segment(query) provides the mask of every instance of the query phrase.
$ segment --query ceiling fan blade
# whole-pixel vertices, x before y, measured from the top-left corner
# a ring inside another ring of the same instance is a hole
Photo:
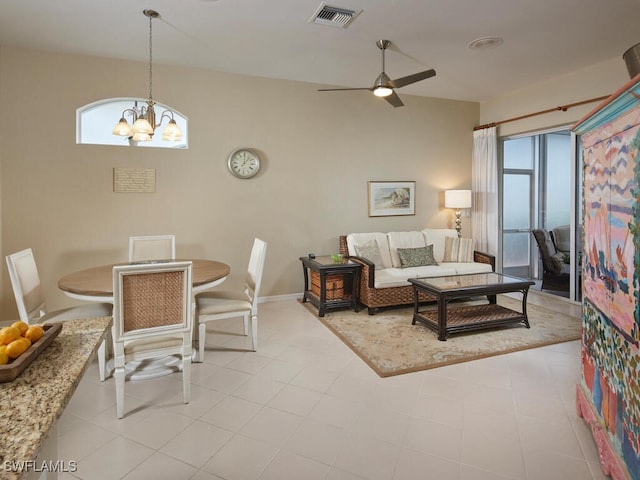
[[[371,87],[362,87],[360,88],[338,88],[322,89],[317,90],[319,91],[340,91],[359,90],[371,90]]]
[[[391,93],[391,94],[383,98],[388,102],[394,107],[399,107],[404,106],[404,105],[399,96],[394,92]]]
[[[403,77],[390,81],[394,88],[398,88],[432,77],[436,75],[435,69],[430,69],[425,71]]]

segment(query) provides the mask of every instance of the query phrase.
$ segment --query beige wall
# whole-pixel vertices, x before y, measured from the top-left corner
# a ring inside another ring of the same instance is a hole
[[[228,286],[241,284],[252,240],[257,235],[269,243],[262,296],[290,294],[302,291],[302,274],[298,257],[310,252],[329,253],[337,251],[338,235],[354,231],[383,231],[453,226],[452,212],[442,208],[442,191],[447,188],[470,188],[471,129],[479,122],[479,104],[403,95],[406,107],[394,109],[364,92],[317,93],[317,85],[212,72],[204,70],[154,65],[154,98],[186,114],[190,122],[188,151],[75,144],[75,109],[102,98],[147,95],[147,64],[100,58],[55,54],[0,47],[0,219],[2,256],[29,247],[34,250],[49,309],[74,304],[56,289],[57,278],[69,272],[98,264],[126,260],[128,236],[136,234],[176,233],[178,257],[201,257],[221,260],[233,266]],[[368,180],[416,180],[416,216],[368,218],[367,212],[367,184]],[[155,194],[114,194],[112,187],[113,167],[156,168],[157,185]],[[263,172],[251,180],[235,180],[225,168],[229,152],[241,146],[257,148],[265,159]],[[2,319],[18,317],[5,266],[2,270]],[[470,228],[465,217],[465,234]]]
[[[609,60],[578,71],[501,96],[482,103],[480,123],[486,124],[545,110],[611,94],[629,80],[624,60],[620,57]],[[596,102],[572,108],[564,112],[558,111],[501,125],[498,130],[498,136],[505,136],[560,126],[571,125],[586,115],[600,103]]]

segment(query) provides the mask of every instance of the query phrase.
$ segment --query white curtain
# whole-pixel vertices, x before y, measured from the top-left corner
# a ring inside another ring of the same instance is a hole
[[[497,256],[498,250],[499,221],[498,206],[498,176],[497,153],[497,130],[495,126],[474,131],[474,147],[472,161],[472,190],[473,194],[472,211],[472,236],[477,250]]]

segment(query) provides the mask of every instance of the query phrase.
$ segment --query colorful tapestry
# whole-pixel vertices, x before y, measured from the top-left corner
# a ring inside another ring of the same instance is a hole
[[[633,85],[629,91],[622,91],[607,104],[577,127],[576,132],[582,134],[584,167],[583,174],[583,236],[584,240],[582,264],[583,318],[582,385],[607,432],[611,444],[626,466],[632,479],[640,480],[640,305],[639,296],[640,244],[638,199],[640,195],[640,108],[639,103],[640,85]]]
[[[638,346],[638,327],[635,320],[638,307],[638,290],[633,288],[636,271],[634,267],[634,233],[630,226],[635,225],[638,188],[634,173],[634,159],[638,149],[633,147],[638,138],[638,127],[634,127],[595,145],[585,150],[584,231],[585,243],[583,257],[584,296],[602,311],[607,312],[610,319],[631,342]]]

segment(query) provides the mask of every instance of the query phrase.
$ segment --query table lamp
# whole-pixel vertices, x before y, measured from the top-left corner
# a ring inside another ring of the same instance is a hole
[[[456,209],[456,221],[455,219],[456,226],[455,228],[460,238],[461,234],[461,209],[466,208],[470,208],[472,205],[472,194],[471,190],[445,190],[445,208],[449,208]]]

